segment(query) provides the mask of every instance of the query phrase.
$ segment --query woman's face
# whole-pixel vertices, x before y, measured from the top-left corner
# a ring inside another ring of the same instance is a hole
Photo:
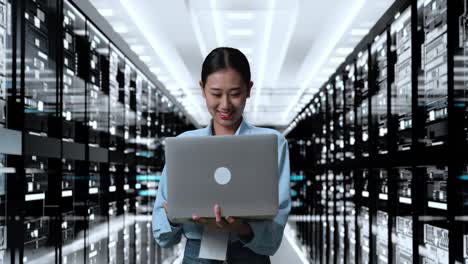
[[[246,102],[246,100],[250,95],[250,91],[253,83],[246,84],[241,75],[237,71],[230,68],[228,68],[209,74],[204,85],[200,80],[200,85],[202,89],[203,97],[205,98],[207,107],[214,121],[219,125],[226,128],[233,128],[240,122]]]

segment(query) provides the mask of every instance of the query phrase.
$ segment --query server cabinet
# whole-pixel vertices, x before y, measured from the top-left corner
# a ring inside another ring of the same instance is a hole
[[[326,175],[327,179],[326,186],[326,191],[328,199],[326,201],[326,206],[327,228],[327,246],[328,250],[326,251],[327,259],[328,263],[334,263],[337,249],[335,242],[336,240],[336,234],[337,230],[335,228],[335,223],[336,219],[335,208],[334,181],[335,173],[331,170],[329,170]]]
[[[412,140],[412,128],[413,124],[412,119],[412,45],[411,8],[407,8],[391,25],[392,45],[395,49],[396,57],[395,63],[393,67],[395,76],[395,83],[391,90],[391,113],[395,120],[396,124],[395,139],[397,146],[397,150],[402,151],[408,150],[411,148]]]
[[[375,251],[375,257],[376,263],[391,263],[391,253],[390,248],[391,240],[391,236],[389,236],[391,229],[391,218],[392,214],[390,210],[391,206],[393,203],[392,196],[389,192],[389,186],[391,182],[391,173],[393,172],[386,169],[380,169],[376,171],[377,175],[376,188],[377,197],[376,206],[376,220]]]
[[[419,98],[419,105],[424,108],[425,116],[425,145],[431,146],[443,144],[447,142],[448,127],[447,120],[448,98],[448,87],[447,82],[448,78],[447,53],[447,0],[442,0],[424,1],[418,0],[418,26],[422,29],[423,41],[421,48],[421,72],[424,82],[420,84],[423,88],[422,93]]]
[[[122,215],[123,209],[123,203],[120,198],[123,191],[123,185],[122,181],[124,173],[125,133],[125,118],[124,93],[124,83],[125,57],[121,54],[117,48],[111,45],[109,59],[109,117],[109,178],[107,181],[108,191],[108,195],[106,208],[108,213],[109,225],[109,237],[107,243],[109,250],[109,263],[118,263],[123,260],[122,254],[123,248],[121,241],[123,241],[123,232],[120,230],[123,223]]]
[[[448,252],[449,244],[449,227],[447,224],[447,187],[448,167],[443,165],[439,165],[435,166],[424,166],[418,168],[416,177],[422,177],[425,184],[423,210],[423,215],[429,217],[420,222],[419,227],[420,232],[419,239],[420,248],[419,253],[420,260],[422,263],[431,261],[435,263],[449,263],[449,256]]]
[[[60,156],[60,141],[59,110],[57,70],[58,53],[54,46],[60,41],[55,33],[59,30],[60,25],[55,23],[53,12],[57,7],[54,3],[50,3],[46,1],[34,1],[30,0],[22,3],[19,14],[25,14],[22,23],[22,29],[25,33],[24,54],[24,59],[21,63],[21,71],[24,71],[24,108],[24,130],[25,136],[23,158],[25,176],[24,187],[24,199],[23,246],[22,263],[28,263],[39,258],[43,258],[50,252],[55,252],[61,232],[57,228],[57,192],[60,187],[60,171],[56,167],[61,167]]]
[[[363,50],[358,58],[355,76],[356,80],[356,110],[357,114],[356,135],[358,139],[356,146],[358,146],[358,152],[360,157],[369,157],[369,108],[369,77],[368,75],[369,71],[369,67],[368,62],[369,54],[367,50]]]
[[[326,88],[326,109],[327,139],[327,159],[328,163],[334,163],[336,158],[335,155],[335,148],[337,147],[335,144],[335,118],[334,120],[335,114],[335,107],[334,84],[329,83]]]
[[[412,206],[414,199],[413,200],[412,190],[413,174],[411,168],[405,167],[394,168],[397,175],[397,181],[396,186],[397,190],[396,194],[398,198],[398,202],[396,207],[392,235],[395,239],[393,250],[393,263],[413,263],[413,220],[414,212]]]
[[[357,228],[359,251],[358,249],[359,258],[359,263],[365,264],[366,263],[370,263],[371,255],[370,257],[371,251],[370,252],[371,246],[371,232],[370,228],[371,218],[370,206],[371,202],[369,199],[370,195],[370,191],[369,180],[370,173],[369,169],[363,169],[357,172],[358,181],[360,194],[359,201],[358,215],[357,224],[358,224]]]
[[[161,147],[149,139],[175,135],[186,129],[192,128],[167,98],[160,104],[161,92],[136,66],[132,74],[125,76],[130,61],[72,2],[33,0],[9,1],[0,1],[0,142],[0,212],[2,216],[0,223],[0,263],[115,263],[156,262],[157,248],[152,238],[149,215],[154,200],[158,177],[147,177],[143,183],[137,183],[138,175],[158,176],[162,166]],[[146,188],[141,199],[136,197],[136,189]],[[145,218],[138,221],[135,216],[137,212],[145,212]],[[166,118],[157,114],[160,108],[165,110]],[[167,127],[157,131],[158,122]],[[159,98],[150,96],[159,92]]]
[[[352,160],[356,158],[356,151],[355,153],[356,145],[356,109],[355,74],[355,64],[350,64],[346,66],[346,72],[344,76],[344,112],[345,117],[344,134],[345,132],[344,141],[344,151],[345,159]]]
[[[372,113],[371,111],[372,130],[370,133],[373,141],[376,142],[376,150],[378,154],[386,154],[389,150],[388,137],[389,127],[388,104],[388,42],[387,33],[386,31],[377,36],[375,41],[371,46],[372,81],[372,86],[370,90],[370,96]]]
[[[82,195],[84,178],[87,174],[86,153],[87,136],[84,132],[86,131],[86,93],[85,76],[78,74],[80,70],[87,62],[83,59],[87,57],[86,51],[77,44],[85,37],[86,25],[84,17],[68,2],[63,2],[63,43],[61,76],[62,82],[62,101],[61,105],[62,109],[62,172],[61,195],[61,216],[62,244],[59,248],[61,262],[74,263],[80,263],[84,260],[85,228],[84,213],[86,209],[81,202],[85,199]],[[80,244],[81,249],[77,250],[72,249],[74,244]]]
[[[2,218],[0,232],[0,262],[7,262],[14,258],[18,259],[19,249],[22,242],[22,236],[16,238],[11,236],[23,228],[20,222],[8,217],[18,215],[21,210],[21,200],[24,195],[24,188],[20,188],[18,192],[12,192],[14,185],[19,186],[23,183],[17,178],[24,177],[21,154],[22,152],[21,141],[21,131],[22,127],[18,117],[21,113],[19,111],[21,103],[16,99],[21,98],[21,92],[15,85],[18,77],[14,70],[18,67],[17,62],[12,60],[14,54],[18,52],[16,37],[18,37],[13,29],[17,26],[14,22],[13,12],[17,12],[18,7],[15,1],[0,1],[0,135],[0,173],[0,212]]]
[[[468,8],[468,1],[456,1],[450,3],[451,5],[448,14],[449,17],[455,17],[450,21],[457,22],[457,31],[450,32],[457,32],[457,38],[455,38],[451,47],[454,47],[453,58],[453,65],[449,64],[453,71],[453,82],[454,100],[453,104],[457,114],[459,114],[464,121],[463,127],[458,130],[460,135],[458,139],[462,140],[467,139],[467,106],[466,102],[468,85],[468,80],[466,77],[467,64],[468,38],[468,26],[467,22]],[[467,191],[467,176],[468,170],[466,159],[460,162],[458,170],[449,176],[453,178],[449,183],[449,192],[456,194],[454,201],[454,206],[448,209],[454,212],[454,227],[451,229],[453,234],[450,236],[451,248],[454,253],[452,259],[461,263],[468,263],[468,227],[466,220],[468,200]],[[450,129],[450,137],[452,132]],[[450,187],[453,183],[453,188]]]
[[[334,154],[337,161],[344,161],[344,141],[345,133],[344,129],[345,125],[344,105],[345,105],[344,83],[341,76],[339,74],[335,79],[335,88],[334,86],[335,94],[335,109],[336,109],[333,113],[334,125],[335,123],[334,132]]]
[[[323,91],[322,91],[318,94],[320,95],[319,99],[320,105],[319,104],[320,110],[320,116],[321,120],[323,120],[321,124],[322,126],[322,137],[321,139],[322,143],[321,160],[321,164],[327,164],[328,146],[328,141],[329,139],[327,138],[328,134],[327,122],[328,118],[327,109],[327,97]]]
[[[334,225],[335,233],[335,245],[336,251],[334,263],[345,263],[345,253],[346,255],[345,247],[346,249],[345,242],[346,235],[345,224],[345,213],[344,180],[344,175],[342,171],[337,171],[335,175],[334,182],[334,197],[335,205],[334,203],[335,213],[335,221]]]
[[[321,224],[324,243],[316,248],[321,250],[322,263],[329,263],[332,256],[335,263],[341,261],[341,222],[340,199],[344,199],[345,246],[344,257],[348,263],[363,263],[464,263],[467,259],[466,190],[466,112],[466,23],[467,1],[422,0],[418,1],[397,1],[372,29],[355,50],[322,87],[317,96],[320,103],[316,116],[323,116],[322,131],[326,143],[319,168],[332,173],[333,184],[327,182],[322,193],[317,193],[325,211],[332,215],[323,215]],[[340,144],[340,81],[344,82],[343,141],[344,162],[340,158],[340,150],[335,148]],[[343,197],[336,192],[341,186],[345,186]],[[334,219],[335,229],[329,227],[330,219]],[[356,249],[352,251],[354,236]],[[334,92],[330,92],[330,86],[334,86]],[[343,183],[339,180],[343,173]]]
[[[109,172],[108,159],[108,142],[109,126],[108,122],[109,108],[109,82],[103,82],[101,76],[108,75],[108,71],[105,61],[108,60],[109,50],[109,40],[96,28],[87,20],[85,36],[79,39],[79,48],[83,50],[83,55],[87,60],[79,67],[83,72],[86,90],[86,103],[87,149],[88,158],[86,164],[85,174],[88,178],[87,183],[83,186],[87,191],[84,197],[87,205],[85,216],[87,220],[86,226],[85,253],[86,260],[90,263],[99,263],[108,259],[106,245],[107,239],[101,236],[96,236],[92,230],[97,230],[101,228],[107,227],[107,213],[105,204],[108,184],[107,180]]]
[[[344,206],[345,238],[345,262],[350,264],[357,263],[357,259],[358,255],[356,254],[357,250],[356,223],[357,222],[356,205],[355,172],[352,170],[345,172],[344,177]]]

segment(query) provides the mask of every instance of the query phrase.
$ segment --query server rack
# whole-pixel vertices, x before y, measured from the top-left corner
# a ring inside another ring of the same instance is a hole
[[[193,127],[155,83],[147,76],[87,17],[71,1],[22,0],[18,1],[0,1],[0,214],[0,263],[159,263],[162,252],[152,239],[151,212],[164,160],[162,142],[165,137],[175,135]]]
[[[312,248],[311,260],[315,263],[463,263],[468,262],[466,212],[466,139],[467,123],[466,92],[468,88],[466,74],[466,25],[467,1],[419,0],[419,1],[396,1],[359,44],[354,51],[330,78],[294,121],[297,125],[288,136],[291,142],[312,135],[313,148],[324,148],[321,161],[307,160],[306,166],[294,169],[304,171],[312,185],[323,185],[323,188],[312,188],[311,218],[316,220],[324,235],[302,235],[316,238],[305,242]],[[341,253],[341,217],[344,217],[345,254]],[[336,228],[329,228],[330,219],[334,220]],[[320,127],[323,137],[311,127]],[[341,142],[343,134],[343,148],[336,148]],[[344,212],[339,209],[343,199]],[[344,112],[344,124],[339,123]],[[302,113],[312,112],[310,118]],[[343,91],[344,106],[340,103]],[[340,187],[345,192],[340,196]],[[320,233],[319,228],[312,231]]]

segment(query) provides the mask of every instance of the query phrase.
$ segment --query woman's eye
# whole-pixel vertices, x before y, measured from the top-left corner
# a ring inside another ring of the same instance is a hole
[[[235,97],[240,96],[240,93],[235,93],[231,94],[231,96]]]
[[[220,97],[222,95],[220,94],[212,94],[212,96],[216,97]]]

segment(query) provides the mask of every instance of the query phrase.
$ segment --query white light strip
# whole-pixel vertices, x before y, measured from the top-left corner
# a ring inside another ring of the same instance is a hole
[[[28,201],[41,200],[45,199],[45,194],[43,193],[37,193],[35,194],[26,194],[25,197],[25,201]]]
[[[262,47],[259,66],[259,71],[260,73],[255,91],[255,94],[253,108],[255,119],[257,119],[258,113],[258,106],[260,101],[259,96],[260,98],[260,92],[264,85],[264,79],[266,68],[266,64],[268,53],[269,46],[270,46],[269,42],[271,35],[273,22],[275,3],[276,5],[276,0],[270,0],[270,4],[268,10],[269,10],[267,16],[265,26],[265,32],[263,36],[262,44],[263,48]]]
[[[222,32],[221,27],[221,18],[220,18],[218,13],[216,4],[216,0],[210,0],[210,5],[212,16],[214,29],[215,31],[215,35],[218,46],[223,46],[224,41],[223,40]]]
[[[369,197],[369,192],[367,191],[362,191],[362,197]]]
[[[115,192],[116,190],[116,186],[109,186],[109,192]]]
[[[254,35],[254,31],[251,29],[229,29],[228,32],[229,35],[234,36],[250,36]],[[271,9],[270,12],[272,11]]]
[[[198,44],[201,53],[203,58],[208,54],[208,51],[202,34],[199,22],[193,8],[190,7],[190,2],[192,1],[185,1],[187,5],[188,10],[190,10],[190,15],[192,23],[191,23],[193,27]]]
[[[146,38],[147,41],[151,46],[174,79],[184,91],[187,96],[186,98],[190,101],[192,105],[197,106],[198,112],[204,112],[204,110],[197,104],[189,90],[188,86],[195,83],[191,76],[184,63],[177,54],[178,54],[174,47],[159,39],[156,39],[154,35],[160,35],[159,30],[153,25],[148,25],[135,6],[135,2],[128,0],[120,0],[120,2],[125,9],[135,25]],[[192,112],[193,120],[198,124],[197,120]],[[174,64],[177,63],[178,67]]]
[[[93,258],[93,257],[97,256],[97,250],[95,251],[93,251],[89,253],[89,258]]]
[[[5,173],[3,174],[12,173],[16,173],[16,169],[12,167],[0,167],[0,173]]]
[[[231,13],[227,13],[226,17],[229,19],[234,20],[251,20],[255,17],[254,13],[248,12],[229,12]]]
[[[447,210],[447,205],[446,203],[442,203],[438,202],[428,201],[428,207],[444,210]]]
[[[72,196],[73,193],[72,190],[64,190],[66,191],[62,191],[62,197],[68,197]]]
[[[380,193],[379,195],[379,199],[384,200],[388,200],[388,195],[383,193]]]
[[[289,122],[288,118],[291,111],[307,88],[312,80],[316,77],[317,73],[319,73],[323,65],[332,52],[336,45],[343,35],[348,29],[351,24],[355,19],[364,5],[367,0],[357,0],[356,3],[353,3],[352,7],[349,11],[349,15],[343,19],[342,27],[335,31],[333,35],[329,44],[324,47],[326,47],[321,57],[315,60],[314,67],[307,72],[307,76],[303,83],[299,83],[300,87],[301,87],[288,108],[285,112],[284,115],[285,122]]]
[[[92,188],[89,188],[89,194],[94,194],[98,193],[98,188],[96,187]]]
[[[412,203],[412,199],[407,197],[399,197],[399,202],[401,203],[410,204]]]

